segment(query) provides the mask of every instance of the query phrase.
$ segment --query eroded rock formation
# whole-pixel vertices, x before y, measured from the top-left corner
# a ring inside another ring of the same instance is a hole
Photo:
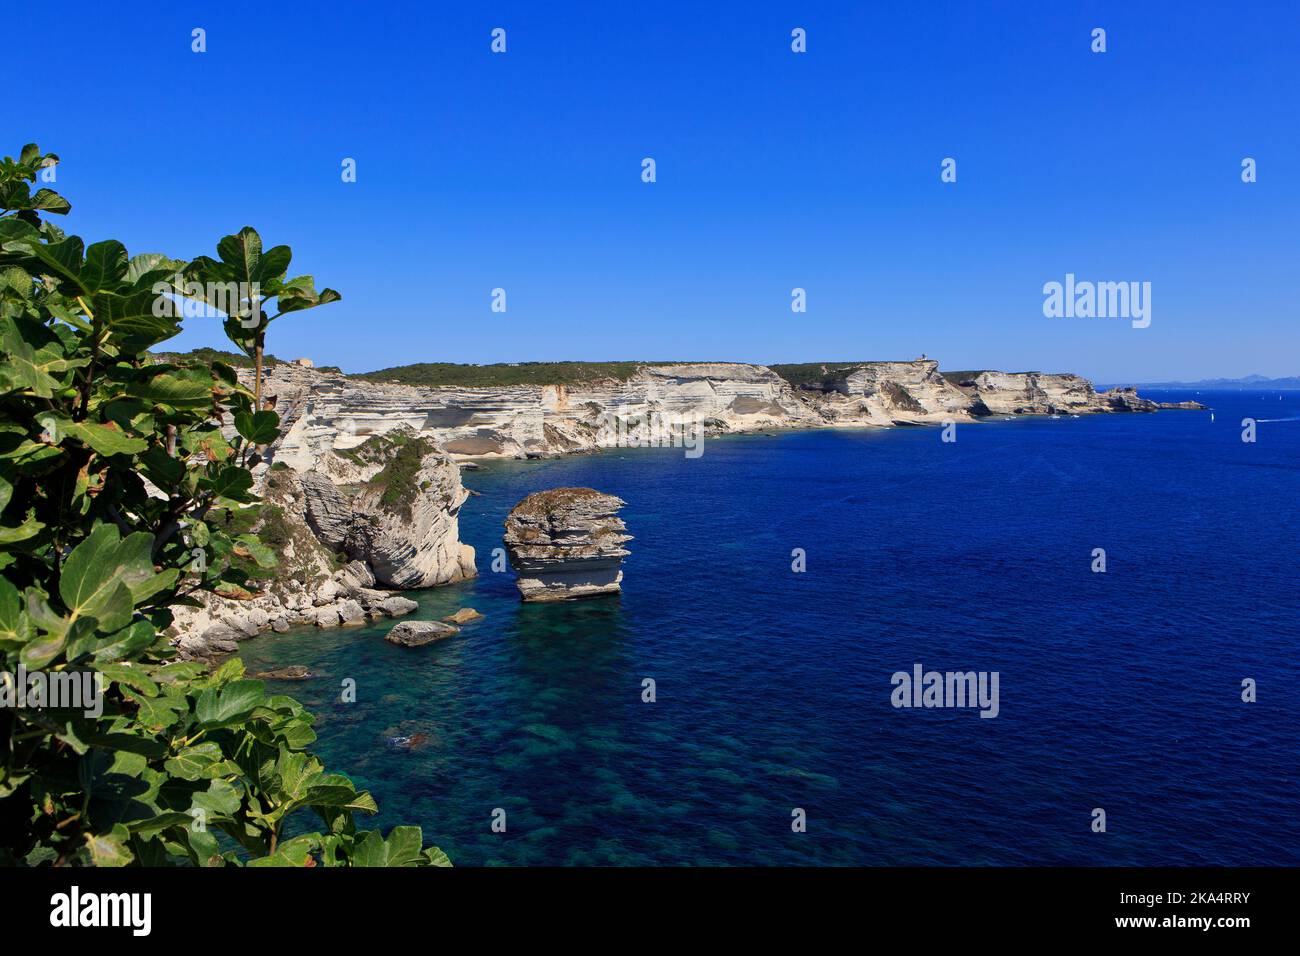
[[[403,432],[390,437],[367,446],[365,456],[322,456],[334,466],[301,473],[280,465],[262,472],[263,504],[255,531],[276,552],[280,563],[273,577],[239,600],[202,594],[200,607],[175,610],[176,646],[184,658],[208,659],[236,651],[238,642],[267,630],[285,631],[297,624],[326,628],[353,625],[409,614],[419,608],[416,602],[385,589],[429,587],[474,576],[474,550],[459,541],[458,512],[466,497],[457,466],[442,453]],[[327,475],[347,470],[354,483],[340,487]]]
[[[443,454],[420,440],[404,436],[384,465],[350,497],[323,472],[307,472],[301,476],[305,497],[305,519],[323,543],[367,564],[381,585],[403,589],[425,588],[466,579],[475,576],[474,549],[459,541],[459,512],[468,494],[461,483],[459,468]]]
[[[517,585],[524,602],[560,601],[617,593],[621,590],[623,558],[630,553],[622,546],[631,539],[617,513],[626,504],[619,498],[587,488],[560,488],[534,493],[515,506],[506,519],[504,541],[511,564],[518,574]]]

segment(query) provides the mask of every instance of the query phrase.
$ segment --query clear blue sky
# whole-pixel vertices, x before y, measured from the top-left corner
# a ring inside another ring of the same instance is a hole
[[[1072,370],[1106,381],[1300,373],[1300,8],[1293,2],[1203,3],[1099,3],[327,3],[23,2],[10,11],[10,73],[24,77],[0,105],[5,154],[32,140],[62,156],[57,185],[74,203],[67,227],[89,240],[118,237],[133,251],[212,255],[217,238],[248,224],[295,249],[295,268],[344,293],[345,302],[276,323],[269,350],[358,371],[411,362],[648,358],[774,362],[934,356],[946,367]],[[1152,282],[1152,326],[1138,331],[1121,319],[1045,319],[1041,286],[1070,272],[1082,279]],[[195,320],[174,346],[221,345],[218,325]],[[790,52],[790,29],[808,30],[808,54]],[[958,159],[958,183],[939,182],[942,158]],[[792,287],[807,288],[808,314],[790,312]],[[489,311],[490,289],[507,289],[508,313]],[[492,55],[489,32],[507,29],[508,53]],[[1106,28],[1108,53],[1090,52],[1090,30]],[[191,53],[191,28],[206,28],[208,53]],[[1259,182],[1241,183],[1240,161],[1257,159]],[[642,184],[640,161],[655,157],[659,182]],[[340,181],[342,158],[357,159],[358,183]]]

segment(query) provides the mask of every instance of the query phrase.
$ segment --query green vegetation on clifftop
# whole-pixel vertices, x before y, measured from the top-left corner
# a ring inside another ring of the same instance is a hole
[[[481,365],[446,363],[420,363],[389,368],[350,376],[356,378],[379,382],[394,382],[407,385],[477,387],[524,385],[572,385],[607,380],[627,381],[641,367],[651,364],[673,364],[630,361],[590,362],[533,362]]]

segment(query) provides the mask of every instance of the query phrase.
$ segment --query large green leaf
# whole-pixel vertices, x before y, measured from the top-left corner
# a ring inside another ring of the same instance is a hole
[[[87,294],[89,290],[82,284],[80,277],[83,261],[84,244],[79,237],[69,236],[55,242],[43,242],[29,237],[12,239],[4,242],[2,246],[6,251],[24,253],[39,261],[39,271],[60,281],[66,294],[80,296]]]
[[[152,623],[147,620],[138,620],[109,635],[93,646],[93,658],[97,667],[104,663],[128,660],[157,641],[157,632]],[[177,569],[170,569],[166,574],[174,579]]]
[[[247,225],[239,233],[223,237],[218,243],[217,250],[223,262],[232,268],[237,281],[250,283],[256,280],[259,265],[262,255],[262,241],[257,231]]]
[[[21,596],[15,586],[5,578],[0,577],[0,642],[10,642],[23,643],[29,639],[32,631],[31,624],[22,608]]]
[[[276,852],[265,857],[250,861],[249,866],[256,867],[289,867],[300,868],[308,865],[308,861],[314,851],[318,849],[321,839],[319,834],[305,834],[284,842],[277,847]]]
[[[117,559],[122,569],[121,578],[130,591],[134,604],[140,604],[175,582],[179,569],[172,568],[160,573],[154,571],[153,564],[154,536],[146,532],[136,532],[124,538],[118,548]]]
[[[324,289],[318,294],[315,289],[313,276],[301,276],[285,283],[278,294],[277,307],[280,313],[286,313],[308,309],[342,300],[342,295],[332,289]]]
[[[242,800],[242,793],[234,784],[222,779],[213,779],[207,790],[194,794],[193,807],[203,809],[212,814],[227,816],[235,814],[239,810]]]
[[[415,826],[394,826],[385,841],[387,850],[387,866],[412,866],[418,862],[422,854],[422,830]]]
[[[266,699],[264,683],[259,680],[239,680],[231,683],[219,690],[211,689],[204,691],[198,698],[195,711],[197,719],[203,727],[212,728],[236,722],[246,717]]]
[[[238,433],[250,443],[256,445],[270,444],[277,436],[280,419],[276,412],[269,410],[263,410],[257,412],[239,411],[234,416],[234,422]]]
[[[14,319],[7,319],[0,322],[0,344],[6,354],[4,363],[0,365],[0,389],[6,390],[29,389],[35,397],[48,398],[61,386],[59,381],[53,378],[48,370],[49,360],[39,354],[23,334],[22,321]]]
[[[86,249],[85,261],[80,270],[79,278],[83,288],[92,293],[118,285],[126,275],[128,267],[128,257],[125,247],[115,240],[108,240],[103,242],[95,243]]]
[[[141,382],[132,383],[126,387],[127,394],[156,403],[178,407],[206,406],[212,402],[212,389],[210,380],[205,382],[169,373],[161,373]]]
[[[123,663],[98,665],[97,669],[109,680],[130,688],[135,691],[150,697],[156,696],[159,692],[159,685],[138,664]]]
[[[95,867],[119,867],[129,865],[135,858],[128,847],[129,833],[125,825],[117,824],[110,832],[101,834],[86,834],[85,839],[91,862]]]
[[[263,252],[253,274],[253,278],[268,294],[272,283],[278,283],[285,275],[292,258],[291,248],[286,245],[279,245]]]
[[[235,766],[227,761],[219,744],[212,741],[206,741],[183,749],[165,763],[166,769],[175,776],[188,781],[196,781],[209,775],[213,767]]]
[[[127,436],[114,426],[87,422],[77,422],[67,419],[57,419],[57,426],[64,433],[84,443],[102,455],[131,454],[142,452],[148,447],[148,442],[142,438]]]
[[[172,259],[161,253],[143,253],[130,258],[125,278],[128,283],[138,288],[142,287],[152,289],[154,282],[167,281],[168,286],[174,286],[173,278],[185,268],[186,263],[182,260]]]
[[[65,649],[69,632],[74,627],[68,627],[42,633],[22,646],[19,655],[20,662],[30,670],[42,669],[55,660]],[[74,626],[76,631],[81,633],[94,630],[94,618],[84,618]]]
[[[388,847],[379,831],[366,831],[357,841],[353,850],[352,865],[356,867],[384,867],[388,865]]]
[[[91,298],[91,305],[97,320],[110,331],[112,341],[125,350],[131,352],[141,352],[177,334],[182,329],[177,318],[170,310],[172,301],[156,294],[149,288],[122,293],[99,291]]]
[[[71,206],[67,200],[55,191],[47,188],[41,188],[33,195],[31,204],[28,208],[50,213],[63,214],[70,212]]]
[[[73,550],[65,562],[59,581],[59,594],[72,617],[89,616],[97,618],[105,631],[115,631],[125,626],[132,616],[134,604],[130,591],[122,578],[124,568],[118,559],[120,535],[115,525],[101,524]]]
[[[246,503],[251,499],[250,493],[253,483],[251,474],[245,469],[236,465],[229,465],[221,470],[214,478],[204,480],[203,485],[214,493],[220,502]]]
[[[0,546],[9,546],[23,542],[35,537],[47,526],[40,522],[32,515],[28,514],[24,519],[22,523],[16,526],[0,526]]]

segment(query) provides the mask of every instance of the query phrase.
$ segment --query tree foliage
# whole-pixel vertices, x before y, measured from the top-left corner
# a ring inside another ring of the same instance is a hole
[[[0,669],[12,702],[0,709],[0,863],[39,865],[445,865],[443,853],[424,846],[419,828],[398,826],[385,835],[358,830],[355,816],[378,811],[372,798],[310,753],[313,717],[297,702],[245,677],[238,658],[215,669],[177,659],[164,634],[176,605],[193,602],[200,591],[247,597],[250,578],[276,564],[275,554],[252,534],[231,534],[215,515],[253,506],[256,448],[275,440],[280,420],[260,402],[262,348],[273,319],[339,299],[331,289],[317,293],[311,276],[287,277],[292,255],[287,245],[264,250],[259,234],[249,226],[217,243],[217,256],[183,261],[155,253],[131,254],[113,239],[86,245],[45,218],[70,211],[68,201],[36,181],[58,158],[30,145],[0,164]],[[230,341],[253,359],[258,374],[252,391],[221,361],[152,361],[147,350],[180,331],[179,296],[211,303],[210,290],[234,282],[252,290],[227,310],[224,324]],[[102,683],[102,710],[14,705],[19,668],[49,676],[93,673]]]

